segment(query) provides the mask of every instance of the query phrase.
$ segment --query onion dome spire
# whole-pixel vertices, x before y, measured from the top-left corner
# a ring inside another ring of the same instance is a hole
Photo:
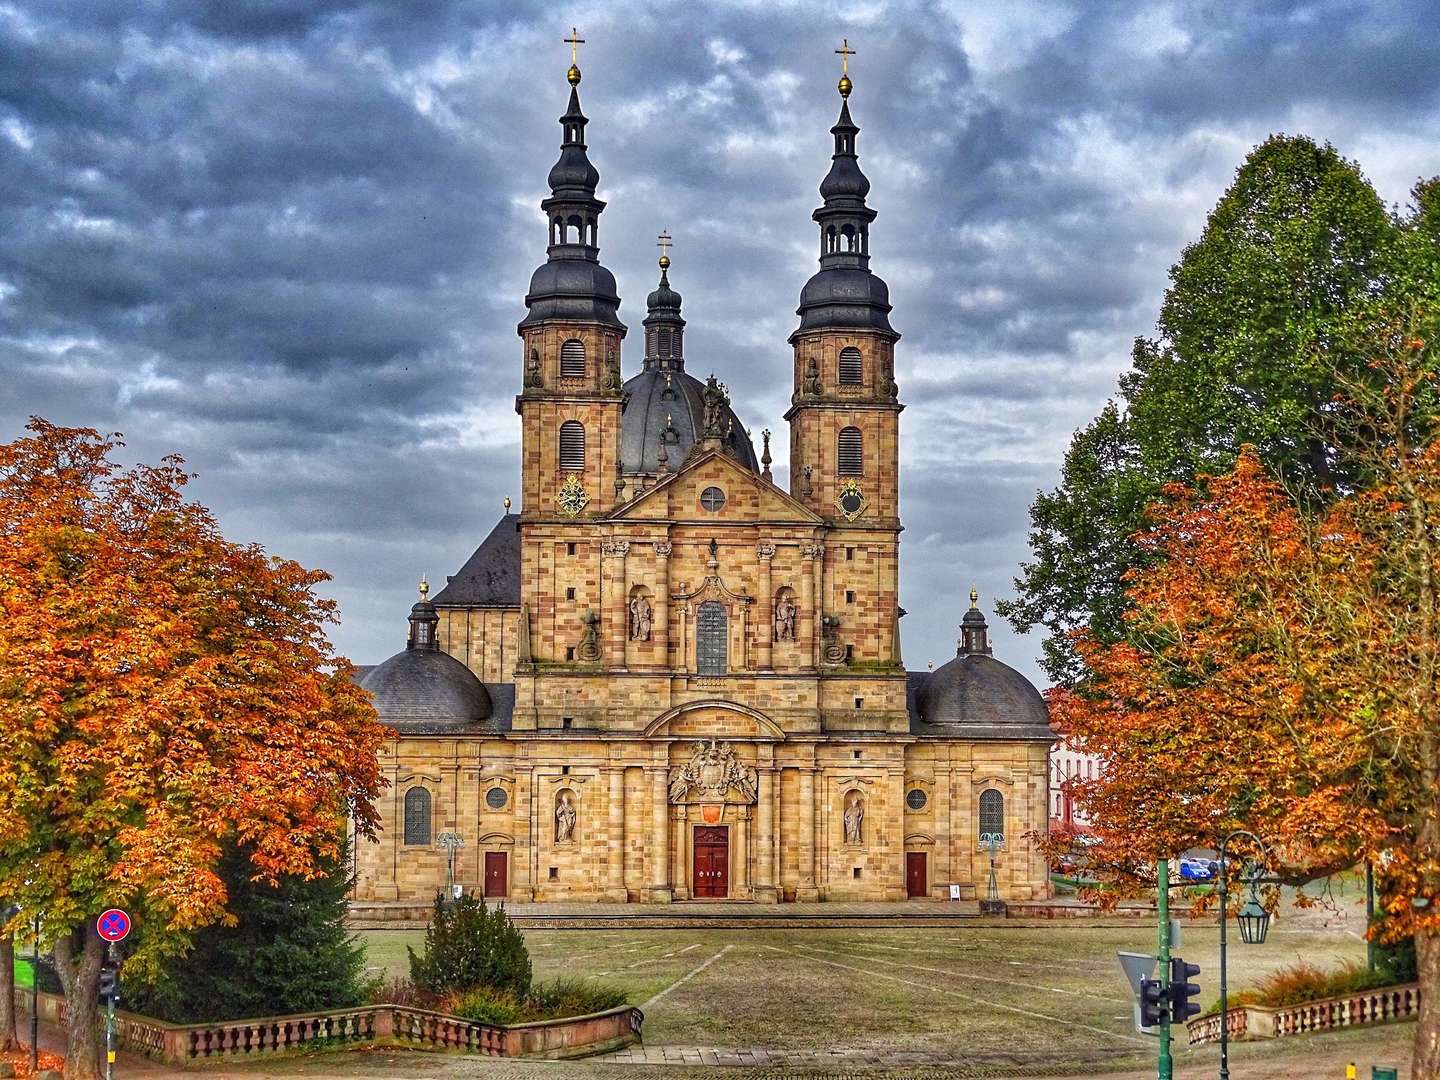
[[[978,590],[972,585],[970,592],[971,605],[962,620],[960,627],[961,632],[957,647],[957,656],[976,653],[988,655],[993,651],[988,642],[988,625],[983,614],[978,607]]]
[[[552,194],[540,203],[548,222],[547,262],[535,271],[525,300],[529,313],[520,324],[521,329],[550,318],[593,320],[624,329],[617,316],[619,300],[613,275],[599,263],[598,220],[606,204],[595,196],[600,174],[588,158],[585,131],[589,119],[582,112],[578,96],[581,73],[576,60],[576,46],[584,41],[574,32],[566,40],[572,46],[572,63],[566,75],[571,88],[567,110],[559,120],[563,133],[560,155],[547,177]]]
[[[871,185],[859,166],[856,144],[859,129],[849,113],[848,99],[854,87],[848,75],[848,58],[855,53],[846,43],[837,51],[842,57],[844,72],[837,88],[843,101],[837,123],[831,128],[834,144],[831,166],[819,188],[824,203],[811,214],[820,228],[820,271],[806,283],[797,312],[802,318],[796,333],[820,328],[873,329],[897,335],[889,324],[888,286],[870,271],[869,231],[877,213],[865,204]]]
[[[681,316],[681,295],[670,286],[667,273],[671,262],[667,251],[673,242],[667,231],[662,231],[656,242],[663,252],[658,261],[661,272],[659,285],[647,297],[647,315],[643,322],[645,329],[644,370],[684,371],[683,334],[685,321]]]

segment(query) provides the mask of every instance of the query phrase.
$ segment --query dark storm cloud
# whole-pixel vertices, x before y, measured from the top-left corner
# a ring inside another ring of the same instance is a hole
[[[544,226],[536,207],[558,144],[568,25],[581,26],[591,156],[602,173],[602,256],[620,281],[623,319],[638,330],[661,227],[678,237],[671,280],[685,296],[690,367],[729,382],[739,416],[784,459],[794,305],[817,254],[813,209],[838,106],[832,36],[858,45],[852,105],[875,209],[875,268],[891,285],[902,397],[905,647],[912,666],[947,658],[970,581],[992,600],[1026,557],[1027,504],[1051,484],[1070,434],[1110,397],[1134,336],[1152,329],[1168,266],[1192,238],[1247,150],[1273,130],[1303,130],[1360,160],[1387,200],[1402,201],[1413,177],[1439,172],[1433,21],[1427,4],[1083,5],[800,4],[686,7],[616,3],[561,12],[536,4],[244,2],[99,4],[51,0],[0,8],[0,435],[12,438],[29,414],[126,432],[133,458],[180,450],[200,475],[194,489],[231,534],[333,572],[345,619],[336,639],[358,659],[374,661],[397,647],[415,578],[444,579],[491,528],[504,495],[518,496],[518,321],[530,272],[543,258]],[[1033,673],[1032,646],[992,622],[1000,653]]]

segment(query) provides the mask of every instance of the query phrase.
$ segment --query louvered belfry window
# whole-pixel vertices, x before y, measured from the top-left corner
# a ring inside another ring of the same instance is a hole
[[[727,618],[724,605],[715,601],[708,601],[699,605],[696,621],[696,637],[697,671],[698,675],[726,675],[728,664]]]
[[[858,385],[862,383],[863,364],[861,352],[856,347],[847,347],[841,350],[839,357],[839,382],[843,385]]]
[[[1004,797],[1000,791],[991,789],[982,792],[979,802],[979,830],[980,834],[1004,834]]]
[[[559,466],[561,471],[572,472],[583,472],[585,467],[585,429],[579,421],[569,420],[561,425],[559,435]]]
[[[567,378],[573,377],[582,378],[586,375],[584,343],[577,339],[568,339],[561,346],[561,376]]]
[[[838,437],[838,473],[843,476],[856,476],[863,475],[863,437],[859,428],[851,426],[841,430]]]
[[[416,786],[409,789],[404,797],[404,824],[403,833],[405,845],[429,845],[431,826],[431,796],[425,788]]]

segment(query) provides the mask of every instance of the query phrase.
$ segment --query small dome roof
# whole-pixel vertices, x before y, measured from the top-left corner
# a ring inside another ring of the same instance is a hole
[[[657,474],[661,429],[668,423],[675,433],[673,441],[666,443],[667,469],[675,472],[698,438],[704,419],[703,383],[682,369],[662,370],[658,367],[644,370],[625,382],[620,451],[622,474]],[[759,464],[753,446],[744,426],[733,410],[727,406],[726,419],[729,432],[726,442],[733,456],[752,472],[759,472]]]
[[[530,311],[520,325],[524,326],[545,319],[570,319],[601,322],[624,329],[615,312],[620,303],[614,275],[599,262],[581,258],[565,259],[556,258],[541,265],[534,271],[525,301]]]
[[[991,738],[1050,737],[1049,712],[1043,697],[1031,682],[1018,671],[984,653],[961,653],[929,675],[917,692],[916,701],[920,717],[926,724],[980,729]]]
[[[436,650],[408,649],[389,658],[366,674],[360,685],[374,695],[373,703],[381,722],[399,730],[421,725],[428,730],[441,726],[461,727],[489,720],[493,712],[491,699],[483,683],[465,664],[446,653]]]
[[[797,313],[802,319],[796,333],[819,328],[849,328],[874,329],[894,334],[887,316],[891,308],[886,282],[865,268],[832,266],[819,269],[806,283],[802,290]]]

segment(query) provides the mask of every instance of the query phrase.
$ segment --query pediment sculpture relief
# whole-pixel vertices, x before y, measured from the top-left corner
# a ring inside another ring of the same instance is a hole
[[[692,794],[703,799],[726,800],[733,789],[739,792],[744,803],[757,802],[758,772],[740,762],[730,744],[720,744],[718,740],[698,741],[690,760],[676,771],[669,788],[670,802],[679,804]]]

